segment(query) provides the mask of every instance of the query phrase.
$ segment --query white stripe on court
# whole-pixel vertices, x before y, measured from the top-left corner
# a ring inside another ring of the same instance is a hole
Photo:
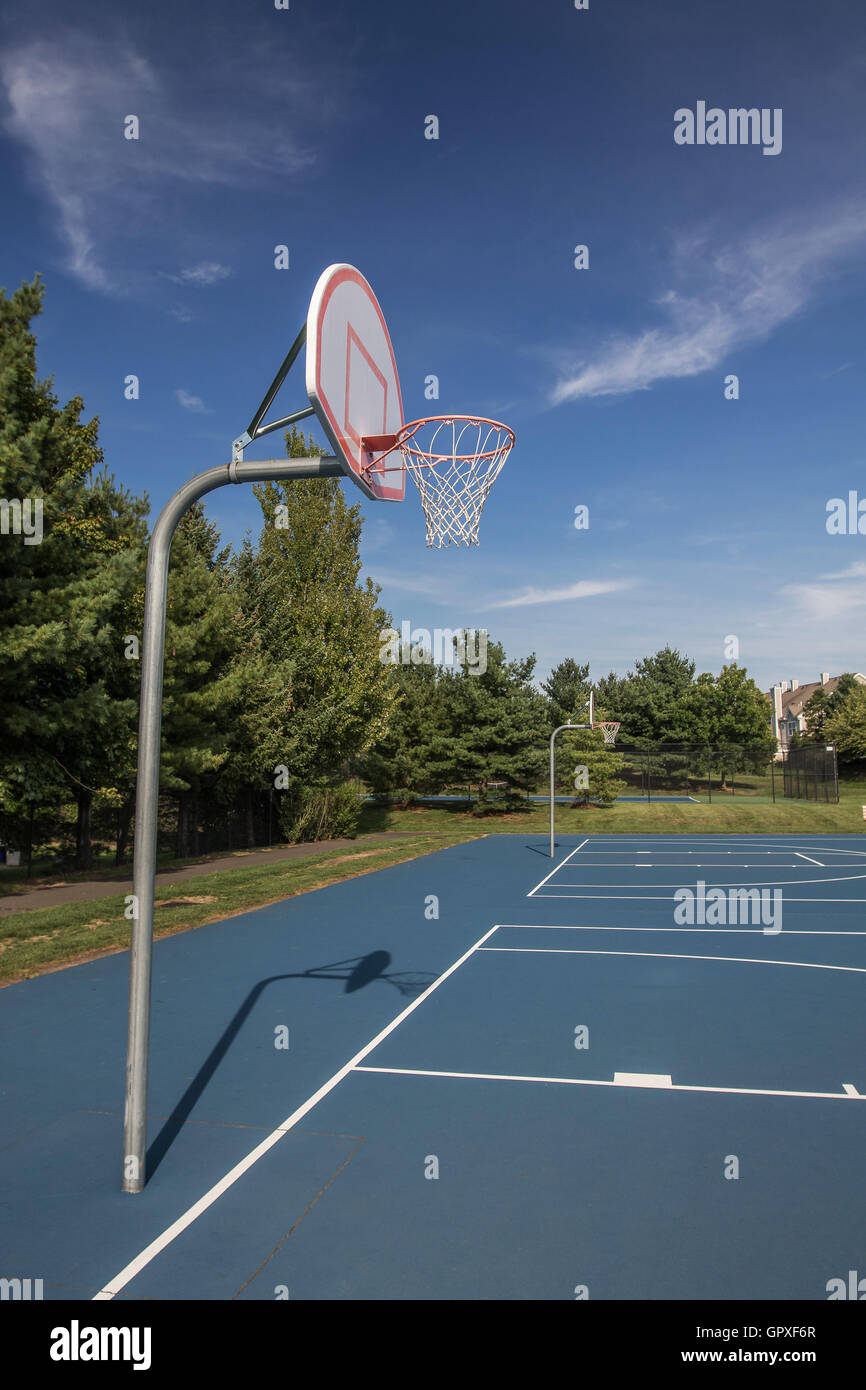
[[[854,882],[866,879],[866,872],[851,875],[823,877],[819,879],[805,880],[759,880],[749,883],[734,879],[726,883],[707,880],[705,884],[707,888],[721,888],[725,890],[731,888],[746,888],[803,886],[810,884],[824,885],[836,882]],[[565,883],[560,886],[565,888],[592,887],[601,887],[620,888],[634,886],[629,883],[622,884],[616,883],[611,884]],[[691,885],[679,883],[662,883],[653,886],[680,889]],[[732,870],[743,867],[763,867],[762,866],[731,866]],[[601,866],[587,866],[588,871]],[[706,866],[710,868],[718,869],[723,866]],[[792,870],[799,866],[790,866]]]
[[[624,1086],[638,1087],[654,1089],[667,1089],[672,1088],[672,1077],[668,1074],[658,1074],[623,1072],[614,1072],[614,1084]]]
[[[405,1009],[357,1053],[280,1125],[159,1236],[131,1261],[96,1295],[92,1301],[107,1301],[115,1296],[241,1177],[350,1073],[357,1068],[358,1063],[372,1051],[391,1033],[487,940],[497,929],[492,927]]]
[[[361,1066],[355,1069],[359,1072],[435,1078],[584,1086],[628,1088],[629,1084],[616,1081],[555,1076],[544,1076],[447,1071],[390,1067]],[[845,1100],[866,1099],[862,1096],[849,1094],[847,1090],[830,1092],[812,1091],[779,1090],[767,1088],[708,1086],[675,1083],[662,1089],[679,1092],[689,1092]]]
[[[668,902],[674,901],[674,895],[657,895],[646,892],[639,894],[569,893],[549,892],[541,896],[545,900],[572,900],[633,901],[645,902],[653,900]],[[843,898],[795,897],[786,892],[783,897],[786,906],[792,903],[827,903],[840,906],[866,903],[866,899],[841,897]],[[749,885],[733,884],[727,887],[745,888]],[[652,885],[656,886],[671,886],[669,885]],[[795,886],[802,886],[798,882]]]
[[[843,1088],[846,1094],[847,1095],[852,1098],[866,1098],[861,1096],[854,1085],[850,1083],[843,1083]]]
[[[656,932],[674,934],[711,933],[728,935],[737,934],[765,934],[761,928],[705,927],[603,926],[580,924],[510,924],[497,924],[499,929],[510,929],[547,931],[551,930],[572,931]],[[779,935],[854,936],[866,936],[866,930],[852,930],[786,929]]]
[[[793,851],[797,856],[821,867],[825,866],[822,862],[798,851]]]
[[[866,973],[866,967],[856,967],[804,962],[796,962],[779,959],[725,957],[710,955],[697,955],[685,953],[665,953],[655,952],[596,950],[584,948],[516,947],[482,947],[484,953],[577,954],[695,960],[709,962],[751,963],[785,967],[809,968],[838,971],[848,973]]]
[[[588,842],[588,837],[572,851],[561,863],[554,867],[550,872],[527,896],[530,897],[540,888],[557,872]]]

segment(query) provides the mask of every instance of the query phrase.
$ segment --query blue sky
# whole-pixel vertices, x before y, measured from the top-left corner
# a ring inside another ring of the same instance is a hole
[[[1,281],[10,290],[39,269],[47,282],[46,310],[38,325],[40,372],[99,416],[107,465],[158,509],[189,475],[227,459],[303,319],[319,271],[336,260],[354,263],[374,285],[395,342],[407,419],[429,412],[424,377],[440,377],[439,411],[478,412],[510,423],[518,443],[491,493],[477,550],[428,551],[416,492],[401,505],[365,502],[364,561],[395,621],[422,627],[486,626],[514,657],[536,651],[540,676],[565,655],[589,662],[596,677],[671,643],[707,670],[720,670],[727,635],[760,685],[866,668],[866,535],[827,535],[827,499],[866,489],[864,434],[866,283],[866,17],[861,0],[736,0],[717,8],[688,0],[592,0],[586,12],[567,1],[447,0],[430,7],[385,1],[292,0],[288,11],[218,0],[204,7],[19,4],[4,7],[0,69],[3,203]],[[782,109],[782,152],[768,157],[758,145],[676,145],[673,113],[698,105]],[[249,488],[213,493],[207,510],[234,545],[261,519]],[[279,397],[280,413],[306,405],[301,371]],[[141,377],[141,400],[123,400],[127,373]],[[127,114],[140,116],[141,140],[122,139]],[[290,246],[290,270],[274,270],[273,247]],[[249,459],[279,452],[276,435],[246,453]],[[574,530],[576,505],[590,506],[589,530]],[[575,245],[589,246],[589,270],[573,268]],[[424,140],[426,115],[439,116],[439,141]],[[740,400],[724,399],[724,379],[739,376]]]

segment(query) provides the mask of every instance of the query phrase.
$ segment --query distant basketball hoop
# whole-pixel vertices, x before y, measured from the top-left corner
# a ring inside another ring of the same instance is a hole
[[[615,745],[617,735],[621,725],[619,722],[607,721],[602,722],[598,722],[595,727],[600,728],[603,734],[605,743],[611,745]]]

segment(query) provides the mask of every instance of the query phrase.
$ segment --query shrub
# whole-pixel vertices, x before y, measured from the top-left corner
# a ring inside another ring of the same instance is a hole
[[[504,789],[482,787],[472,809],[472,815],[476,817],[526,810],[526,802],[520,793],[510,788]]]
[[[323,785],[304,788],[296,798],[286,805],[280,816],[281,832],[288,843],[292,843],[355,837],[363,803],[354,783],[333,786]]]

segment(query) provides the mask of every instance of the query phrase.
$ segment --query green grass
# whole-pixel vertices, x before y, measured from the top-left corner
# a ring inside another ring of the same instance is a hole
[[[847,784],[840,786],[840,804],[827,805],[788,799],[774,803],[750,797],[748,793],[716,799],[712,803],[672,802],[621,802],[608,809],[574,809],[563,803],[556,806],[556,830],[563,834],[665,834],[837,834],[866,833],[861,807],[866,803],[866,784]],[[413,807],[401,810],[369,805],[362,812],[361,828],[366,832],[390,830],[466,830],[474,826],[490,832],[548,833],[550,808],[544,803],[529,803],[527,810],[476,818],[462,804]]]
[[[256,867],[242,867],[198,876],[156,889],[155,934],[157,938],[195,927],[429,853],[466,838],[465,832],[454,835],[420,834],[415,838],[381,844],[359,843],[354,847]],[[131,924],[124,917],[125,896],[118,895],[0,917],[0,984],[7,984],[66,965],[128,948]],[[476,822],[471,832],[475,837],[486,833]]]

